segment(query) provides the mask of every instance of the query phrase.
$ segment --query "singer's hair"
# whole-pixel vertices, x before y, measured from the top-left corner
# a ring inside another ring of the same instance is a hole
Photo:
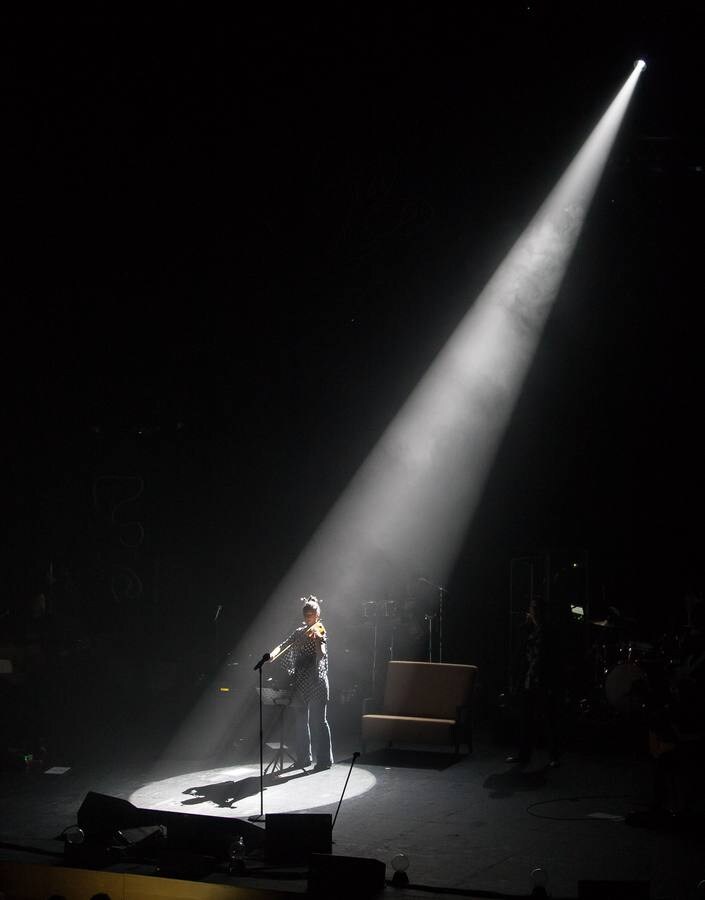
[[[302,614],[304,614],[309,611],[312,611],[320,616],[321,611],[320,606],[320,602],[315,595],[309,595],[308,597],[300,598],[303,605]]]

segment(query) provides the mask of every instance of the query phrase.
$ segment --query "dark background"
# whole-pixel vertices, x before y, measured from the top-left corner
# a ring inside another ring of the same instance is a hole
[[[7,462],[2,605],[7,623],[25,616],[29,597],[43,589],[50,602],[45,630],[59,652],[157,698],[198,683],[283,575],[640,58],[648,61],[449,589],[449,657],[489,667],[497,685],[504,677],[511,559],[552,550],[557,577],[576,551],[588,551],[590,604],[595,617],[614,604],[655,634],[685,621],[683,596],[702,589],[701,353],[703,150],[702,6],[683,3],[661,8],[505,2],[486,7],[428,5],[366,11],[349,4],[318,14],[303,9],[223,15],[165,10],[17,19],[3,27],[5,165],[3,171],[5,313],[3,367]],[[341,641],[360,650],[371,633],[362,627]],[[360,680],[359,665],[339,665],[341,683]]]

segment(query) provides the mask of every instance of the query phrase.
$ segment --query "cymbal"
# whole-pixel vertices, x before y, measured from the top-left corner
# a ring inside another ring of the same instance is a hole
[[[636,619],[623,617],[617,620],[612,619],[594,620],[588,620],[590,624],[599,627],[616,629],[617,628],[623,628],[632,624],[636,624]]]

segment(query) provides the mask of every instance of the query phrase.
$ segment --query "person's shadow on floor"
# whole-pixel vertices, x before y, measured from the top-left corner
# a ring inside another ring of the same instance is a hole
[[[190,794],[189,798],[181,801],[182,805],[195,805],[207,802],[211,802],[220,808],[235,808],[238,802],[245,798],[257,795],[260,791],[260,776],[256,775],[247,777],[238,781],[231,780],[218,783],[192,787],[183,791],[184,794]],[[297,768],[293,773],[284,777],[271,773],[264,776],[263,784],[265,791],[268,786],[282,784],[300,777],[305,777],[307,773]]]

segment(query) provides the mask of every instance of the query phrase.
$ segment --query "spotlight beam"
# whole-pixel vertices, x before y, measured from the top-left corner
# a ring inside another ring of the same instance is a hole
[[[584,222],[588,210],[642,68],[637,65],[551,193],[502,262],[447,343],[264,607],[234,652],[255,659],[287,629],[296,615],[296,598],[314,591],[330,601],[325,614],[342,626],[357,618],[361,599],[380,599],[398,572],[431,572],[437,584],[445,582],[482,493],[499,443],[505,431]]]
[[[434,572],[440,582],[445,578],[479,498],[498,443],[510,417],[548,315],[559,288],[640,72],[635,69],[541,208],[528,225],[432,365],[275,593],[284,600],[313,589],[343,599],[360,585],[360,571],[369,569],[380,555],[400,565]]]

